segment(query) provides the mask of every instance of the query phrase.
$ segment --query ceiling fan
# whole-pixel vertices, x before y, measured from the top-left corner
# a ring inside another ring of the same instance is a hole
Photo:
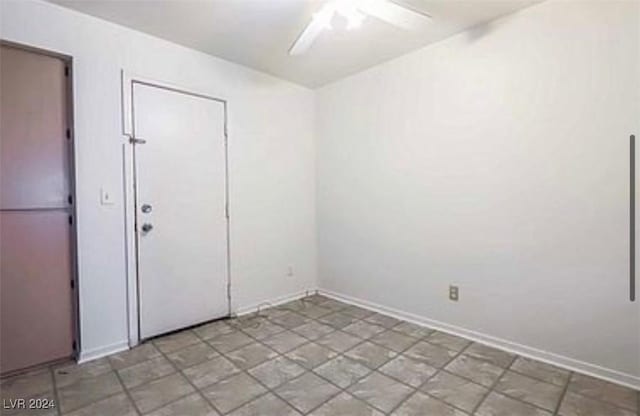
[[[318,12],[314,13],[312,19],[296,40],[289,50],[289,55],[300,55],[307,51],[322,31],[332,29],[332,20],[336,14],[346,19],[347,23],[346,29],[350,30],[360,27],[368,15],[390,24],[409,30],[416,30],[425,25],[430,19],[429,15],[402,6],[390,0],[329,0]]]

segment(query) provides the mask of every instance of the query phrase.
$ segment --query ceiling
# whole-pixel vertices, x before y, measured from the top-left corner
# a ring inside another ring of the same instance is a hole
[[[288,56],[288,49],[316,12],[327,0],[53,0],[49,0],[54,3],[135,29],[152,35],[310,87],[318,87],[442,39],[464,30],[536,3],[541,0],[394,0],[433,17],[421,31],[407,31],[368,17],[359,29],[347,31],[341,17],[334,17],[334,30],[323,32],[308,52],[301,56]]]

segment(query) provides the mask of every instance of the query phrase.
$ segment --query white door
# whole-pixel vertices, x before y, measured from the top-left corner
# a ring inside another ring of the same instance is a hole
[[[136,232],[138,256],[138,277],[140,338],[143,339],[223,316],[228,315],[227,277],[226,159],[225,140],[225,107],[222,101],[145,84],[133,83],[133,119],[134,135],[141,143],[135,144],[136,184]]]

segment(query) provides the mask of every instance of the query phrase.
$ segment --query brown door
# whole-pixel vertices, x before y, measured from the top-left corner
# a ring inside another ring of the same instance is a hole
[[[68,92],[64,61],[58,58],[3,45],[0,49],[0,290],[0,372],[5,373],[71,356],[73,352],[73,319],[71,235],[69,220],[72,213],[70,203],[70,142],[67,138],[68,118]]]

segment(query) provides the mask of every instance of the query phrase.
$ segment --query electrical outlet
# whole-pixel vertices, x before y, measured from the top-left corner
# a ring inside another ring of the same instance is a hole
[[[458,286],[450,285],[449,288],[449,299],[452,301],[458,301],[459,299],[459,290]]]

